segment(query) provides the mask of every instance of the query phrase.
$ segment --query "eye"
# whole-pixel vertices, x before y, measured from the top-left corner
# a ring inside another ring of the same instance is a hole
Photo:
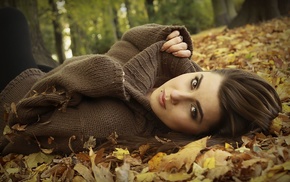
[[[191,83],[191,87],[192,89],[196,87],[198,84],[198,78],[193,78],[195,79],[192,79]]]
[[[197,111],[196,107],[192,104],[191,103],[190,112],[190,113],[193,119],[196,119],[197,117]]]

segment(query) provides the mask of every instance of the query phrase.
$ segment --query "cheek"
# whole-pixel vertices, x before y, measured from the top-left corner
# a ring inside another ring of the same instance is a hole
[[[170,121],[170,125],[171,125],[173,130],[178,130],[176,131],[184,132],[188,133],[188,132],[192,133],[196,128],[191,118],[189,118],[188,113],[178,111],[178,110],[173,111],[175,112],[171,112],[171,114],[168,118],[169,123]]]

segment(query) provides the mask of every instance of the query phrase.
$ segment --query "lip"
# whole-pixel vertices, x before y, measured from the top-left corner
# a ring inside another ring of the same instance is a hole
[[[165,90],[161,92],[159,96],[159,102],[161,106],[165,109],[166,109],[165,100]]]

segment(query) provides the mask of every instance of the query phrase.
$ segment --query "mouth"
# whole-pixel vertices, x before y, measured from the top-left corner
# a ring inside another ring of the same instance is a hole
[[[165,100],[165,90],[161,92],[159,96],[159,102],[161,106],[165,109],[166,109]]]

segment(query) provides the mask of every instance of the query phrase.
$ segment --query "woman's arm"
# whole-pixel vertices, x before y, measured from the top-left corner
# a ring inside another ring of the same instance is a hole
[[[25,124],[36,122],[41,115],[58,109],[65,111],[67,106],[77,106],[81,101],[84,96],[95,98],[105,96],[116,97],[125,100],[129,98],[125,91],[124,84],[124,74],[122,66],[117,62],[106,56],[102,55],[88,55],[86,56],[76,57],[66,61],[61,65],[48,73],[36,83],[34,85],[26,96],[16,104],[15,112],[11,112],[10,119],[11,120],[10,124],[16,123]]]
[[[182,74],[192,72],[201,71],[200,67],[189,59],[190,58],[177,57],[170,53],[164,52],[166,51],[161,51],[162,46],[164,45],[165,41],[160,41],[153,44],[142,51],[131,59],[125,64],[123,68],[125,73],[125,78],[131,85],[135,85],[141,91],[147,92],[151,88],[163,81],[166,81]]]
[[[184,26],[163,25],[153,24],[146,24],[148,25],[138,26],[133,28],[129,31],[124,34],[121,40],[123,40],[129,42],[137,47],[140,51],[145,49],[147,47],[157,42],[162,40],[166,40],[171,33],[176,30],[180,32],[178,33],[183,37],[183,41],[189,45],[188,48],[191,51],[193,51],[192,43],[191,39],[190,34]]]
[[[83,56],[75,57],[65,61],[63,64],[48,73],[33,86],[32,89],[40,93],[43,92],[52,86],[63,89],[69,94],[74,93],[78,93],[90,97],[114,96],[124,98],[123,77],[123,69],[121,65],[113,59],[105,55],[87,55]]]
[[[190,35],[186,28],[183,26],[171,26],[167,25],[149,24],[145,24],[147,25],[138,26],[131,29],[122,36],[121,40],[115,43],[108,52],[107,55],[111,56],[115,58],[123,65],[132,58],[143,50],[155,43],[162,40],[166,40],[170,34],[177,30],[180,36],[181,35],[184,41],[187,45],[187,49],[191,52],[193,51],[193,47]]]

